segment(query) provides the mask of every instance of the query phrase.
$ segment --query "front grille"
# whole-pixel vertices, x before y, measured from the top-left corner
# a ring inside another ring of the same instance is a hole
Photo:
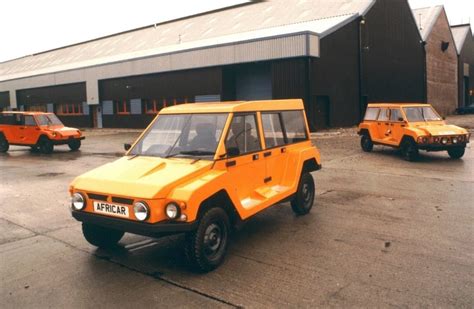
[[[89,193],[87,194],[90,199],[98,200],[102,201],[106,201],[107,203],[107,195],[103,195],[97,194]]]
[[[132,205],[133,203],[133,199],[124,198],[118,197],[112,197],[112,202],[114,202],[124,204]]]

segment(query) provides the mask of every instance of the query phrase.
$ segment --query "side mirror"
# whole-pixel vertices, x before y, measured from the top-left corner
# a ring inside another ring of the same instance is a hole
[[[239,149],[236,147],[231,147],[227,149],[227,156],[230,157],[234,157],[239,155],[240,153]]]
[[[398,121],[403,122],[404,122],[404,121],[403,117],[399,117],[398,120]]]
[[[124,150],[127,151],[131,148],[131,144],[125,143],[124,146]]]

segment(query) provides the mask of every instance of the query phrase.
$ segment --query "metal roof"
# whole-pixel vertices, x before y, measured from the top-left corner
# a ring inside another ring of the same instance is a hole
[[[441,6],[437,6],[422,8],[414,9],[412,10],[417,23],[417,25],[422,37],[422,40],[426,42],[438,18],[440,14],[444,9],[444,7],[440,5]]]
[[[101,65],[159,55],[177,53],[185,51],[246,41],[257,40],[294,33],[311,32],[321,38],[336,30],[358,16],[365,15],[375,2],[375,0],[292,0],[269,0],[203,14],[138,29],[82,43],[5,62],[0,63],[0,81],[8,80]]]
[[[451,29],[455,43],[456,47],[457,53],[460,54],[463,47],[466,39],[470,33],[470,25],[468,24],[466,25],[452,26]]]

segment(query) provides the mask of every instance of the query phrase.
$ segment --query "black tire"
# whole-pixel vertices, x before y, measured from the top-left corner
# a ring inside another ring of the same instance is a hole
[[[38,145],[40,152],[44,154],[50,154],[52,153],[54,149],[54,145],[53,144],[48,138],[45,137],[41,139]]]
[[[199,222],[198,228],[194,231],[186,234],[185,254],[189,262],[194,270],[200,272],[208,272],[214,270],[224,261],[227,250],[229,240],[230,226],[229,218],[224,209],[216,207],[208,210],[203,214]]]
[[[6,153],[9,149],[9,143],[3,135],[0,135],[0,152],[2,153]]]
[[[298,186],[298,190],[295,196],[291,202],[291,206],[294,213],[298,215],[303,215],[308,214],[311,210],[313,206],[315,195],[315,186],[313,178],[310,173],[302,173]]]
[[[100,248],[109,248],[115,246],[120,240],[123,237],[124,233],[123,231],[115,230],[87,223],[83,223],[82,226],[83,235],[88,242],[93,245]]]
[[[69,141],[68,145],[71,151],[77,151],[81,146],[81,140],[75,139],[70,141]]]
[[[452,159],[460,159],[465,153],[465,147],[455,147],[457,148],[448,149],[448,151],[447,151],[449,155]]]
[[[367,134],[363,134],[365,135],[362,135],[360,143],[361,147],[364,152],[371,152],[373,149],[374,144],[373,143],[369,135]]]
[[[416,144],[413,140],[409,139],[405,139],[402,143],[400,148],[401,154],[404,160],[412,162],[415,161],[419,158],[419,150]]]

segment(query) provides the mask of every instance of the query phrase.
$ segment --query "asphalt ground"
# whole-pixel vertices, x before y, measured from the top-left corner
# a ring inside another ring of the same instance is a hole
[[[139,131],[114,130],[86,131],[87,138],[79,152],[69,152],[67,146],[58,146],[52,155],[33,154],[26,148],[12,146],[8,154],[0,154],[0,299],[2,308],[87,307],[247,307],[251,308],[274,307],[474,307],[474,144],[470,143],[463,160],[451,160],[446,153],[422,153],[421,161],[413,163],[403,161],[394,149],[377,146],[372,153],[363,153],[353,129],[318,133],[315,142],[322,152],[323,170],[313,173],[317,188],[317,198],[312,212],[307,216],[295,217],[287,203],[274,206],[253,218],[234,234],[225,264],[210,274],[195,274],[188,269],[182,250],[183,239],[181,235],[156,239],[127,234],[116,248],[108,251],[97,249],[83,240],[80,223],[71,218],[69,208],[68,185],[77,175],[115,159],[123,153],[122,143],[134,141]]]

